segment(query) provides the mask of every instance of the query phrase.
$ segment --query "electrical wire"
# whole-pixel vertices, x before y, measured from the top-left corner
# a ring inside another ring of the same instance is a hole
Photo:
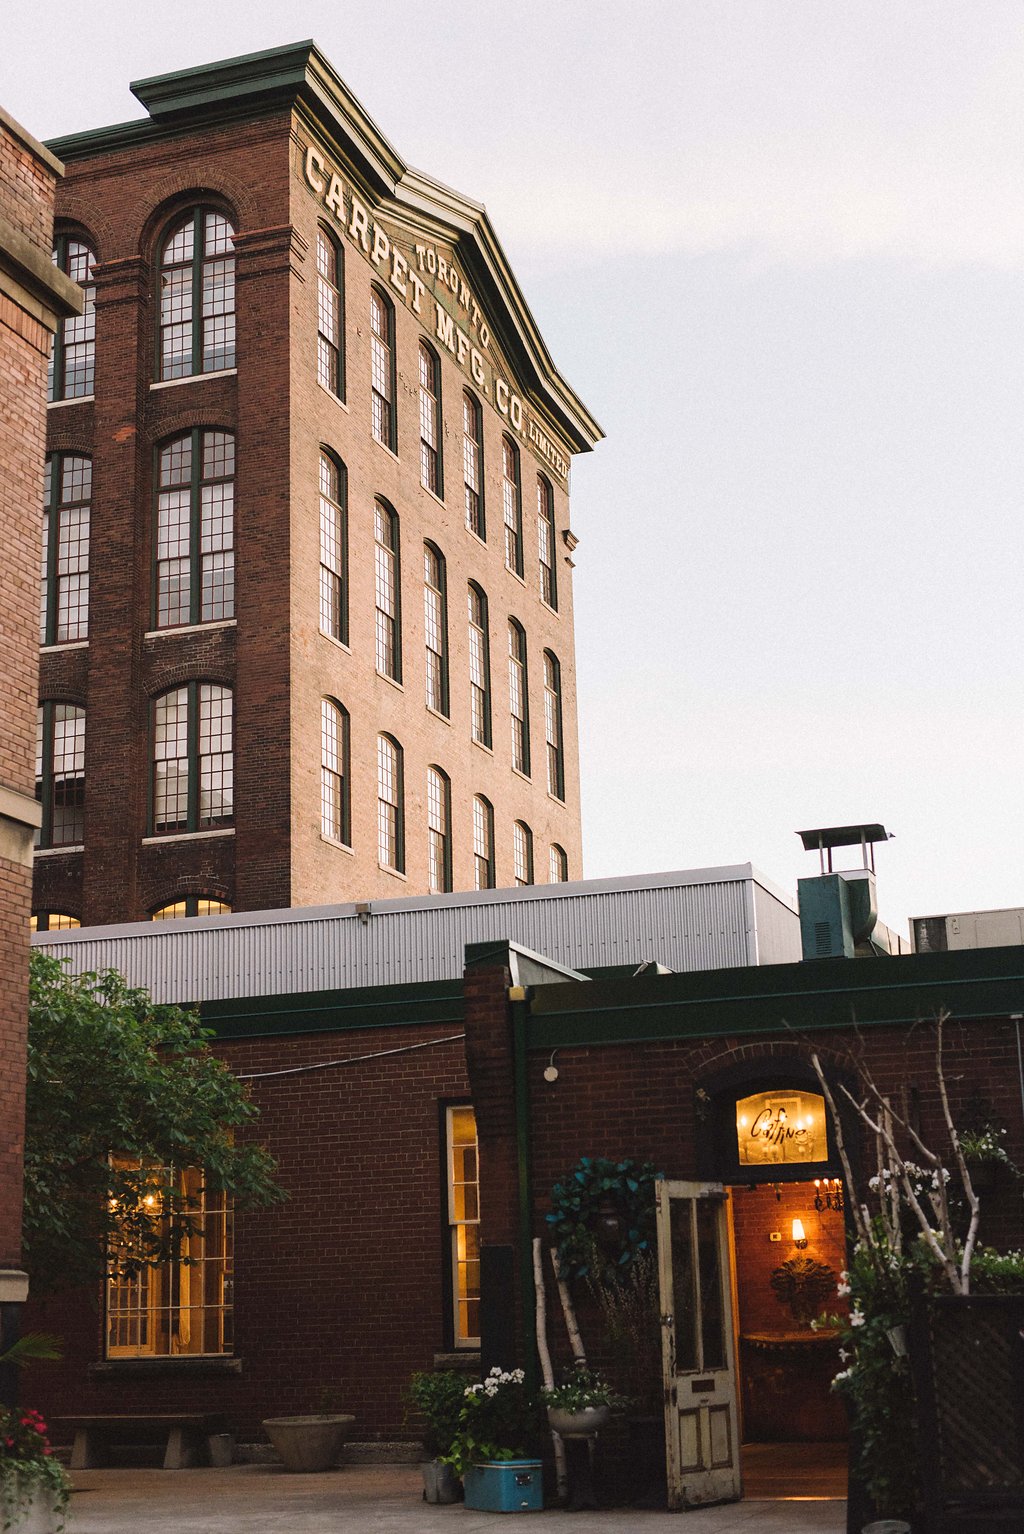
[[[260,1072],[238,1073],[237,1080],[257,1080],[313,1072],[415,1051],[465,1039],[465,1033],[459,1033],[454,1035],[358,1056],[341,1058],[283,1069]]]

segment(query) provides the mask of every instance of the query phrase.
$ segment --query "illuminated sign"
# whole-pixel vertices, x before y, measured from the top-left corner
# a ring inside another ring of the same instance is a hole
[[[736,1102],[736,1128],[740,1166],[765,1166],[794,1163],[823,1162],[828,1156],[824,1098],[817,1094],[795,1088],[757,1093]]]

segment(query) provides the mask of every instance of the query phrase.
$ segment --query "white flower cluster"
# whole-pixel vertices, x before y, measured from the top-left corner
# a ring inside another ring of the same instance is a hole
[[[839,1371],[833,1378],[832,1383],[833,1388],[851,1377],[853,1373],[853,1367]]]
[[[849,1280],[850,1275],[848,1271],[842,1270],[839,1275],[839,1280],[837,1284],[837,1294],[841,1297],[848,1297],[851,1292],[851,1288]]]
[[[521,1368],[506,1372],[495,1366],[484,1381],[467,1387],[464,1393],[466,1396],[485,1395],[489,1397],[495,1396],[503,1386],[513,1384],[522,1384],[525,1379],[525,1373]]]
[[[858,1309],[855,1309],[850,1312],[849,1321],[850,1326],[856,1328],[864,1325],[866,1317],[863,1312]]]
[[[949,1183],[951,1174],[947,1168],[939,1168],[927,1169],[908,1161],[903,1164],[916,1194],[931,1189],[937,1192],[941,1183]],[[876,1193],[881,1189],[887,1193],[892,1182],[900,1182],[900,1177],[885,1167],[880,1177],[876,1174],[869,1179],[868,1187]]]

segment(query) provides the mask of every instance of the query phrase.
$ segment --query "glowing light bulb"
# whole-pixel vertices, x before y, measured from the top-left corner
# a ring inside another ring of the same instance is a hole
[[[792,1238],[795,1245],[802,1248],[807,1246],[807,1242],[802,1221],[800,1218],[794,1218],[792,1222]]]

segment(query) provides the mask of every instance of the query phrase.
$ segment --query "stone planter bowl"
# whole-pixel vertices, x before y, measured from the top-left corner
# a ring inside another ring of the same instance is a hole
[[[325,1471],[333,1467],[355,1420],[354,1415],[332,1414],[275,1418],[263,1420],[263,1427],[287,1471],[308,1473]]]
[[[563,1438],[570,1437],[590,1437],[602,1430],[610,1420],[611,1408],[607,1405],[586,1407],[575,1411],[549,1405],[547,1412],[550,1427]]]

